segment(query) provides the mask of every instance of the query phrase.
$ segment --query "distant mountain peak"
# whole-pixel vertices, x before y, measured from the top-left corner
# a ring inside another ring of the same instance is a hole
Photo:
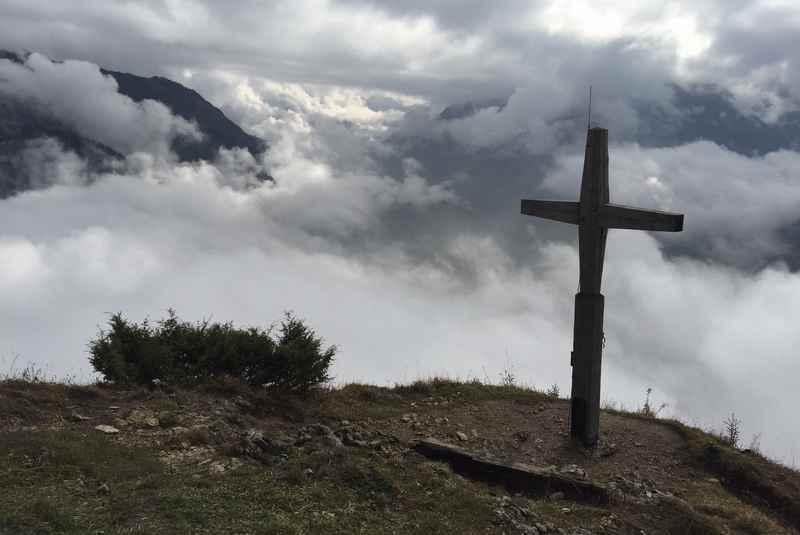
[[[181,161],[213,160],[220,148],[230,149],[239,147],[247,149],[253,156],[257,156],[268,147],[265,141],[244,131],[235,123],[226,117],[223,112],[209,102],[194,90],[163,76],[144,77],[124,72],[108,70],[101,67],[100,71],[116,80],[119,93],[128,97],[134,101],[153,100],[161,103],[168,107],[173,114],[197,125],[204,135],[204,139],[199,141],[194,140],[178,139],[173,148]],[[23,65],[33,52],[27,51],[13,51],[0,49],[0,60],[5,59]],[[104,140],[93,140],[100,143]],[[57,59],[52,62],[61,63]]]
[[[0,59],[5,59],[20,64],[24,63],[27,58],[30,54],[30,52],[17,52],[6,50],[0,49]]]
[[[114,78],[119,93],[138,103],[147,100],[159,102],[165,106],[176,116],[196,125],[203,135],[201,139],[178,135],[171,141],[171,148],[181,161],[214,160],[220,149],[244,148],[257,158],[268,147],[265,141],[244,131],[196,91],[170,79],[160,76],[145,77],[100,68],[101,73]],[[92,171],[104,171],[125,156],[107,146],[105,139],[90,139],[79,133],[74,128],[31,103],[22,95],[0,93],[0,199],[34,186],[35,178],[25,176],[18,164],[18,156],[28,143],[41,138],[54,138],[62,147],[84,159]],[[33,52],[0,50],[0,61],[6,60],[23,66]],[[268,173],[262,171],[258,175],[259,180],[272,180]],[[52,60],[54,64],[64,62]]]
[[[201,141],[178,140],[173,149],[182,161],[189,161],[202,159],[209,160],[213,159],[219,149],[246,148],[253,156],[257,156],[267,148],[266,142],[255,136],[246,133],[235,123],[226,117],[223,112],[214,106],[194,90],[170,79],[160,76],[144,77],[122,72],[101,69],[102,73],[113,77],[117,83],[119,92],[138,102],[148,99],[160,102],[169,108],[176,115],[196,124],[206,137]]]
[[[497,111],[501,111],[508,103],[508,97],[498,97],[494,98],[463,102],[459,104],[447,106],[437,117],[441,120],[450,120],[463,119],[472,116],[482,110],[492,108],[497,108]]]

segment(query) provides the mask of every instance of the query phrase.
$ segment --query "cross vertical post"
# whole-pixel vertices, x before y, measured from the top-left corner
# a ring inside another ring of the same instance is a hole
[[[683,215],[610,204],[608,170],[608,130],[601,128],[589,128],[587,138],[579,202],[562,201],[522,200],[521,213],[578,225],[579,259],[579,292],[575,297],[574,336],[571,358],[572,376],[570,419],[570,434],[587,446],[593,446],[598,442],[603,339],[604,297],[601,292],[602,274],[608,228],[679,232],[683,227]]]

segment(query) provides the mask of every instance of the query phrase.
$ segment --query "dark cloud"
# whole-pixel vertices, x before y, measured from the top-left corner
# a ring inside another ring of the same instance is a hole
[[[218,69],[287,81],[312,82],[398,90],[437,99],[489,98],[513,89],[526,81],[554,75],[554,69],[579,70],[582,63],[592,63],[600,75],[605,67],[604,58],[595,56],[596,46],[619,40],[630,49],[660,57],[661,78],[722,83],[738,87],[739,93],[768,90],[771,83],[780,80],[791,93],[796,76],[796,57],[792,41],[797,15],[790,4],[708,1],[686,6],[664,6],[662,2],[613,3],[605,8],[586,2],[574,3],[566,13],[554,2],[458,2],[418,2],[366,1],[238,2],[234,8],[215,2],[168,3],[151,1],[115,6],[102,2],[85,2],[78,6],[37,1],[5,2],[2,26],[5,46],[35,48],[56,57],[85,57],[108,67],[148,74],[182,75],[183,69]]]

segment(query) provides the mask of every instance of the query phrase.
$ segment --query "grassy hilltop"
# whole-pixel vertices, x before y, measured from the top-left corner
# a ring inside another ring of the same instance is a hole
[[[565,436],[568,401],[521,388],[432,380],[392,388],[358,385],[316,391],[305,396],[260,391],[233,381],[214,382],[198,388],[85,386],[14,381],[0,383],[0,515],[0,533],[250,533],[273,534],[330,533],[508,533],[650,533],[796,533],[800,523],[800,475],[757,456],[735,450],[713,436],[674,422],[610,412],[602,413],[602,444],[595,453],[581,449]],[[430,435],[490,459],[531,464],[591,480],[610,489],[611,500],[608,504],[583,503],[541,493],[514,492],[457,474],[446,462],[432,461],[413,450],[414,441]]]
[[[124,533],[331,534],[723,534],[797,533],[800,528],[800,474],[748,450],[738,450],[722,438],[674,421],[655,418],[651,409],[632,413],[606,410],[601,415],[601,442],[595,450],[582,449],[567,437],[569,402],[556,396],[513,385],[512,379],[499,386],[434,378],[392,388],[355,384],[337,388],[326,386],[327,370],[336,348],[324,349],[313,331],[288,315],[278,332],[183,324],[173,316],[154,327],[124,323],[102,332],[90,345],[94,359],[118,380],[90,385],[62,384],[25,372],[0,382],[0,533],[120,534]],[[435,459],[419,445],[430,437],[478,460],[482,468],[469,470],[454,458]],[[523,479],[497,478],[497,466],[515,470]],[[591,490],[589,494],[570,493],[570,485]],[[227,357],[224,366],[213,358],[214,350]],[[157,367],[149,356],[154,351],[162,356]],[[207,373],[210,365],[221,366],[221,373]],[[182,382],[177,370],[192,371]]]

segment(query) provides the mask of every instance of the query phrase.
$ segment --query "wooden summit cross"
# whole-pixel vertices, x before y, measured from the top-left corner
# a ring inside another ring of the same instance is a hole
[[[608,161],[608,130],[601,128],[590,128],[588,132],[579,202],[561,201],[522,200],[521,213],[578,225],[579,237],[580,289],[575,301],[574,336],[571,363],[573,367],[570,416],[570,433],[588,446],[595,445],[598,438],[603,330],[604,297],[601,293],[601,285],[607,230],[612,228],[678,232],[683,228],[683,215],[628,207],[609,203]]]

